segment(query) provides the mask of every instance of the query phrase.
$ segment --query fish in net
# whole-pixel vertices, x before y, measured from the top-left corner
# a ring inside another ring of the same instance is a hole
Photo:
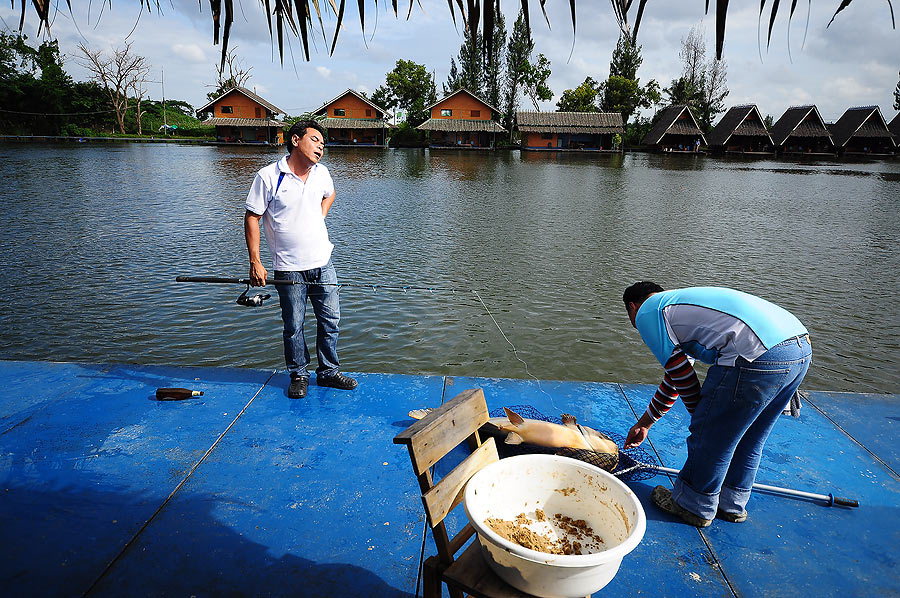
[[[589,463],[610,472],[625,481],[639,481],[649,479],[655,476],[658,463],[652,455],[641,447],[619,448],[618,455],[574,448],[551,448],[525,443],[515,445],[499,442],[498,451],[502,457],[524,454],[552,454],[570,457]],[[511,405],[506,407],[524,418],[538,420],[562,425],[562,418],[545,415],[530,405]],[[605,430],[593,428],[600,434],[613,442],[619,447],[624,446],[625,436]],[[490,417],[505,417],[504,407],[489,411]]]

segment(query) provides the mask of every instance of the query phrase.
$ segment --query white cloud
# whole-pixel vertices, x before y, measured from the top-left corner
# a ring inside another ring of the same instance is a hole
[[[325,79],[330,79],[332,72],[329,68],[322,66],[317,66],[315,69],[320,76]]]
[[[196,44],[174,44],[172,47],[172,54],[176,57],[182,60],[193,63],[206,63],[208,60],[202,48]]]

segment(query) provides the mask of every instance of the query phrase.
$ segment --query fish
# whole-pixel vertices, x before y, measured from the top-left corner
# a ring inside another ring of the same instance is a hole
[[[490,432],[495,430],[507,434],[504,443],[514,445],[526,443],[549,448],[571,448],[618,455],[618,445],[592,428],[578,424],[575,416],[568,414],[561,414],[562,425],[544,421],[524,418],[508,408],[503,407],[507,417],[498,417],[490,418],[484,427]],[[426,408],[409,411],[409,417],[422,420],[432,409]]]

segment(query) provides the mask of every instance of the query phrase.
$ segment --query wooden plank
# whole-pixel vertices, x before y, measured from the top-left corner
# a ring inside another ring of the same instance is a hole
[[[510,586],[495,574],[482,555],[480,545],[475,540],[443,574],[446,579],[469,594],[480,597],[503,598],[530,598],[531,596]]]
[[[495,442],[493,438],[489,438],[486,442],[449,473],[442,478],[435,486],[425,493],[422,497],[426,512],[433,527],[441,523],[448,513],[462,501],[465,485],[471,477],[485,466],[499,460]]]
[[[488,411],[483,392],[479,387],[463,391],[453,399],[433,411],[396,436],[393,441],[396,444],[407,444],[410,448],[410,455],[416,475],[420,475],[473,433],[489,419]]]

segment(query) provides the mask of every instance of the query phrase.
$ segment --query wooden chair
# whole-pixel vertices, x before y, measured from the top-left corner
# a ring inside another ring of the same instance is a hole
[[[445,517],[462,502],[465,485],[472,475],[487,465],[500,460],[493,437],[481,442],[478,430],[490,418],[482,389],[464,391],[396,436],[393,443],[406,445],[421,489],[426,518],[436,544],[438,554],[425,560],[423,571],[423,598],[440,598],[442,583],[446,583],[452,598],[460,598],[464,593],[481,598],[527,598],[531,596],[515,589],[496,576],[482,556],[477,540],[456,556],[476,531],[468,522],[453,538],[449,537],[444,522]],[[433,465],[464,441],[472,453],[435,485],[430,469]]]

